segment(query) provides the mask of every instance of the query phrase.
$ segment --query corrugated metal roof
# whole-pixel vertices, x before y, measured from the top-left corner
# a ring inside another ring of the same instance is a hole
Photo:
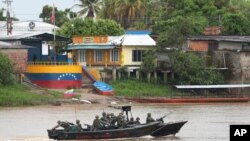
[[[125,35],[127,34],[120,36],[109,36],[108,38],[108,42],[106,43],[89,43],[73,44],[69,44],[68,47],[69,50],[74,49],[110,49],[120,45],[125,46],[156,46],[156,42],[148,35]]]
[[[221,41],[236,42],[241,42],[250,43],[250,36],[192,36],[188,37],[188,40],[197,40],[212,41]]]
[[[125,46],[156,46],[156,42],[148,35],[144,34],[142,35],[124,35],[123,39],[122,40],[122,45]]]
[[[245,88],[250,87],[250,84],[225,84],[223,85],[176,85],[174,86],[178,89],[213,89],[228,88]]]
[[[18,35],[12,35],[1,37],[0,36],[0,40],[4,41],[9,40],[13,40],[28,39],[36,39],[38,37],[45,38],[47,38],[43,40],[49,41],[53,41],[54,37],[54,35],[49,33],[43,32],[35,32],[33,33],[29,33]],[[56,35],[56,40],[68,40],[68,38]]]
[[[13,21],[12,24],[12,35],[19,35],[29,33],[41,32],[52,33],[53,35],[53,29],[56,28],[56,29],[59,27],[52,25],[52,24],[39,21],[34,21],[30,20],[28,21]],[[6,21],[0,21],[0,36],[7,36],[7,32]],[[33,26],[31,28],[30,26],[31,22]]]
[[[10,43],[0,41],[0,49],[22,49],[29,48],[33,48],[33,47],[25,45],[14,45]]]

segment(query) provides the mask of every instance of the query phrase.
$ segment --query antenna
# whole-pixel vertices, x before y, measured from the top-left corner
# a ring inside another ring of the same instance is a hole
[[[10,13],[12,8],[11,7],[11,3],[14,1],[12,0],[4,0],[3,3],[5,3],[7,8],[6,9],[7,12],[6,13],[7,29],[7,35],[11,35],[12,33],[12,21],[11,14]]]

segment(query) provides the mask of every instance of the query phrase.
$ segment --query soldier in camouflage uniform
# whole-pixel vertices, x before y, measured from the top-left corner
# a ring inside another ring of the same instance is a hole
[[[151,117],[151,113],[149,113],[147,114],[146,123],[154,122],[155,120]]]
[[[68,131],[69,127],[74,124],[70,124],[69,122],[59,121],[61,120],[57,121],[57,125],[51,129],[54,130],[59,127],[65,128],[64,129],[64,131]]]
[[[96,114],[95,119],[93,122],[93,130],[100,130],[101,129],[103,125],[102,126],[101,119],[100,121],[98,114],[97,116]]]

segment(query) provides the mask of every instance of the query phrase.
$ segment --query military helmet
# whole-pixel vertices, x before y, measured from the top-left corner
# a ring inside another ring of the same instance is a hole
[[[56,122],[59,124],[62,122],[59,120]]]
[[[146,114],[149,116],[151,116],[151,113]]]
[[[103,112],[102,115],[105,116],[106,116],[106,112]]]
[[[80,120],[76,120],[76,123],[80,123]]]
[[[137,121],[141,119],[139,118],[138,116],[136,119]]]

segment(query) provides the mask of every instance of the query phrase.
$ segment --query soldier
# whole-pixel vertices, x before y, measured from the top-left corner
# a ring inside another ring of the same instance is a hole
[[[129,124],[134,124],[135,122],[133,117],[131,117],[128,123]]]
[[[76,120],[76,124],[75,125],[71,125],[68,130],[70,132],[74,133],[78,132],[82,132],[83,131],[82,127],[80,123],[80,120]]]
[[[104,112],[102,113],[102,117],[99,119],[104,122],[108,122],[107,116],[106,112]]]
[[[122,113],[119,113],[118,117],[117,115],[117,126],[118,128],[122,127],[122,115],[123,117]]]
[[[93,130],[98,130],[102,128],[101,119],[100,121],[98,114],[97,116],[96,114],[95,119],[93,122]]]
[[[81,125],[80,120],[76,120],[76,124],[77,130],[82,132],[83,130],[82,126]]]
[[[115,126],[116,121],[117,123],[117,117],[113,114],[115,113],[111,113],[111,121],[110,122],[112,126]]]
[[[151,113],[149,113],[147,114],[146,123],[154,122],[155,120],[151,117]]]
[[[135,122],[133,123],[136,124],[142,124],[140,123],[140,119],[141,118],[137,117]]]
[[[70,123],[62,121],[58,120],[60,121],[57,121],[57,125],[51,129],[54,130],[59,127],[65,128],[64,129],[65,131],[69,131],[68,130],[71,125]]]

